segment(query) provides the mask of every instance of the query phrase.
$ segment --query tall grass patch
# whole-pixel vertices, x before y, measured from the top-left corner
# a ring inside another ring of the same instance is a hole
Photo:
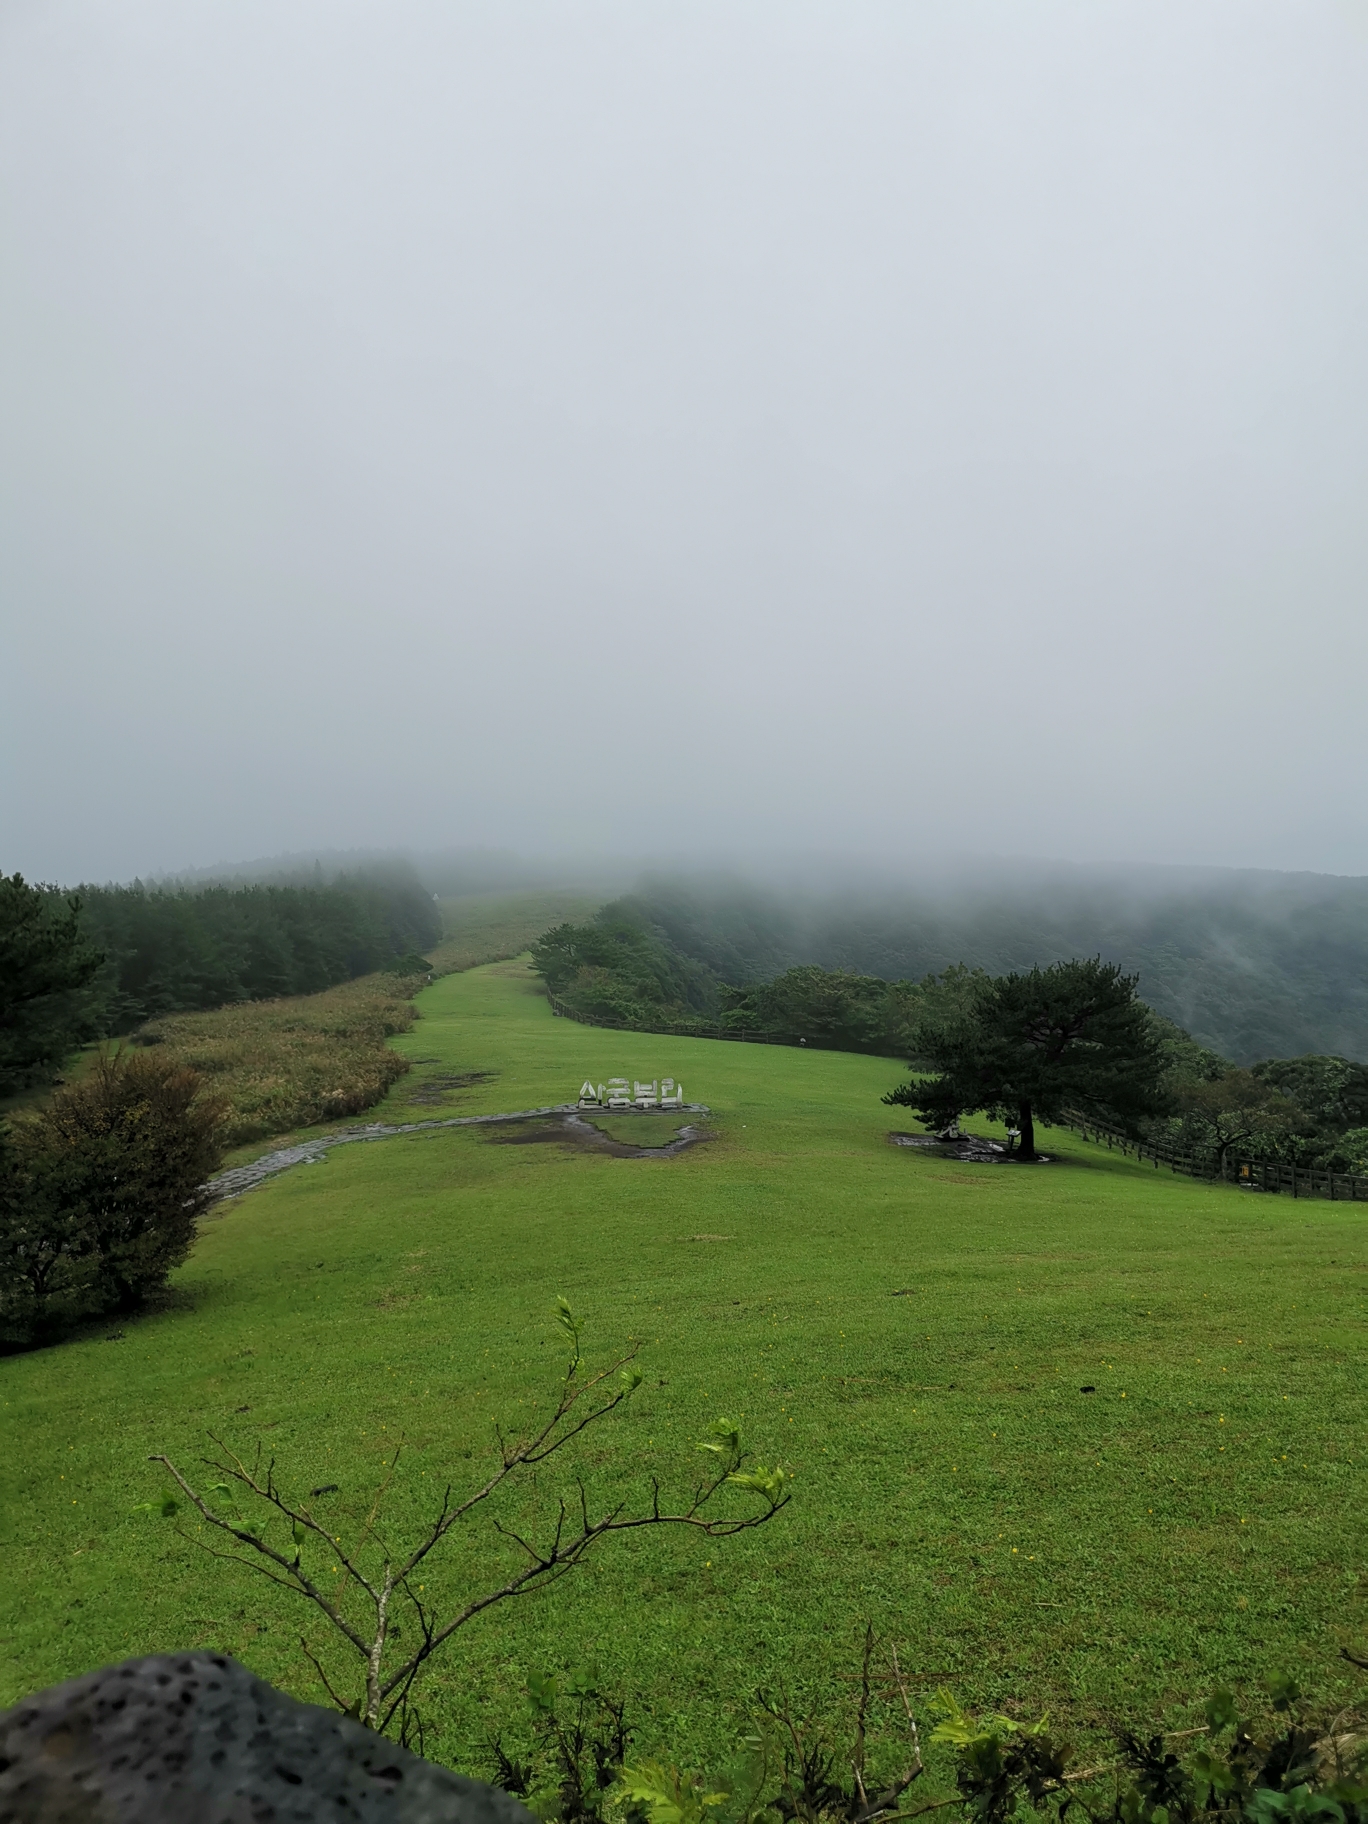
[[[411,1066],[387,1041],[412,1027],[418,1016],[411,997],[425,978],[376,973],[314,995],[248,1003],[207,1012],[170,1016],[146,1026],[138,1035],[138,1043],[156,1045],[201,1074],[230,1107],[224,1135],[230,1147],[296,1128],[354,1115],[376,1104]]]

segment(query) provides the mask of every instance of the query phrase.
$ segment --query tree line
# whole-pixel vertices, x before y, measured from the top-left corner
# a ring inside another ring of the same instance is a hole
[[[939,1127],[975,1110],[1003,1117],[1022,1130],[1024,1157],[1032,1157],[1035,1126],[1081,1114],[1222,1168],[1234,1156],[1368,1175],[1368,1066],[1340,1056],[1313,1054],[1238,1065],[1198,1041],[1138,997],[1138,977],[1099,957],[998,974],[958,964],[915,980],[892,980],[807,964],[783,970],[768,981],[730,984],[708,963],[684,953],[642,900],[624,898],[581,925],[564,924],[547,933],[534,949],[534,963],[556,997],[587,1020],[757,1037],[907,1060],[912,1075],[887,1099]]]
[[[654,878],[643,881],[622,904],[684,956],[705,964],[717,982],[747,989],[803,965],[890,981],[923,979],[959,961],[997,976],[1072,957],[1098,954],[1141,976],[1146,1002],[1220,1055],[1246,1067],[1268,1057],[1336,1054],[1368,1060],[1368,879],[1216,870],[1148,869],[1038,870],[1005,866],[915,884],[799,885],[785,891],[728,880]]]
[[[0,1095],[51,1078],[75,1047],[92,1039],[123,1035],[162,1015],[320,990],[393,965],[410,972],[442,932],[439,910],[415,874],[398,869],[298,884],[212,885],[201,887],[100,886],[70,892],[25,882],[19,874],[0,876]]]

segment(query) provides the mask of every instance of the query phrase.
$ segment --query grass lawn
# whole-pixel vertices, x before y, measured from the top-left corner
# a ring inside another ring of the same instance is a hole
[[[697,1122],[697,1117],[690,1113],[677,1111],[670,1113],[611,1114],[592,1112],[586,1113],[585,1118],[592,1126],[615,1141],[638,1147],[665,1147],[678,1137],[682,1125]]]
[[[492,958],[513,956],[531,945],[552,927],[564,922],[580,923],[590,918],[603,902],[602,898],[571,889],[469,895],[441,902],[444,936],[429,952],[430,959],[440,971],[462,970]]]
[[[123,1655],[204,1643],[229,1652],[301,1696],[322,1697],[297,1643],[307,1614],[133,1507],[161,1491],[149,1451],[193,1464],[211,1427],[250,1452],[260,1439],[295,1488],[338,1482],[338,1518],[364,1516],[401,1435],[408,1441],[385,1508],[402,1534],[450,1474],[461,1486],[486,1462],[492,1420],[517,1426],[562,1362],[551,1306],[563,1292],[584,1315],[591,1358],[641,1337],[645,1381],[620,1423],[583,1459],[595,1500],[660,1479],[677,1490],[698,1472],[694,1443],[716,1415],[739,1416],[760,1457],[793,1469],[795,1500],[768,1528],[722,1546],[661,1533],[634,1534],[551,1592],[475,1623],[428,1678],[429,1754],[478,1772],[480,1739],[532,1671],[593,1662],[610,1685],[638,1693],[642,1747],[709,1756],[733,1738],[755,1685],[783,1680],[797,1694],[844,1692],[866,1616],[897,1641],[919,1687],[948,1682],[964,1700],[1046,1707],[1086,1734],[1113,1713],[1178,1726],[1217,1680],[1248,1691],[1269,1668],[1286,1667],[1327,1698],[1356,1678],[1335,1649],[1365,1638],[1365,1225],[1362,1208],[1252,1195],[1160,1174],[1056,1131],[1043,1138],[1062,1160],[1044,1168],[951,1165],[885,1142],[902,1118],[878,1103],[897,1066],[857,1056],[595,1030],[556,1018],[520,960],[443,978],[419,997],[420,1023],[394,1042],[416,1062],[376,1115],[405,1120],[425,1080],[491,1072],[450,1095],[451,1113],[510,1110],[573,1099],[583,1078],[672,1076],[715,1112],[713,1140],[669,1159],[621,1159],[556,1143],[503,1145],[486,1130],[447,1130],[338,1149],[226,1207],[177,1278],[185,1307],[124,1325],[122,1340],[76,1342],[1,1362],[8,1527],[3,1700]],[[447,1603],[506,1560],[485,1521],[465,1527],[426,1592]],[[544,1514],[562,1481],[550,1477],[529,1501]]]

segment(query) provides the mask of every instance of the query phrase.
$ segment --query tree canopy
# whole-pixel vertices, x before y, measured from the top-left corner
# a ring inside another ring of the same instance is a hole
[[[1095,958],[1069,961],[993,978],[958,971],[955,982],[928,983],[925,1010],[914,1032],[914,1058],[936,1074],[902,1084],[883,1099],[887,1104],[908,1107],[929,1125],[945,1125],[964,1113],[981,1112],[1017,1123],[1021,1134],[1020,1157],[1035,1160],[1035,1122],[1055,1122],[1074,1111],[1126,1125],[1163,1110],[1168,1050],[1147,1006],[1136,996],[1137,977],[1125,975],[1118,965]]]
[[[7,1341],[31,1339],[82,1317],[136,1307],[164,1285],[168,1274],[189,1253],[199,1218],[211,1200],[206,1181],[220,1164],[226,1104],[206,1092],[200,1075],[172,1058],[150,1053],[102,1055],[81,1081],[59,1089],[41,1112],[22,1114],[0,1138],[0,1336]]]
[[[52,1076],[70,1053],[87,1040],[128,1033],[165,1014],[309,993],[382,969],[424,974],[430,966],[420,953],[441,936],[441,913],[412,870],[394,869],[338,876],[330,882],[185,886],[85,886],[74,894],[0,875],[0,1094]]]
[[[18,1088],[61,1059],[71,1044],[72,998],[93,979],[104,963],[103,953],[87,941],[81,929],[81,901],[28,883],[18,874],[0,877],[0,1093]]]

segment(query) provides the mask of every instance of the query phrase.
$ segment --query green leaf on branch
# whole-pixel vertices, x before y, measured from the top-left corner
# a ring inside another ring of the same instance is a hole
[[[533,1672],[528,1675],[527,1690],[529,1705],[534,1714],[546,1716],[554,1714],[560,1692],[557,1678],[552,1674]]]
[[[1328,1794],[1314,1792],[1303,1784],[1284,1792],[1266,1788],[1256,1791],[1246,1805],[1245,1816],[1254,1824],[1345,1824],[1345,1809]]]
[[[623,1766],[619,1779],[619,1793],[624,1800],[644,1808],[651,1824],[702,1824],[707,1809],[725,1804],[729,1794],[718,1791],[705,1791],[695,1778],[654,1762],[643,1762],[634,1767]]]
[[[1267,1687],[1274,1711],[1285,1712],[1301,1698],[1301,1691],[1299,1686],[1289,1673],[1278,1672],[1271,1675],[1267,1682]]]
[[[731,1421],[725,1418],[719,1418],[709,1427],[709,1438],[698,1444],[696,1449],[721,1456],[739,1457],[741,1453],[741,1442],[739,1428]]]
[[[777,1504],[787,1478],[784,1471],[776,1466],[772,1471],[759,1464],[752,1472],[734,1472],[728,1475],[727,1482],[753,1490],[763,1495],[773,1504]]]
[[[1216,1690],[1207,1701],[1205,1708],[1205,1714],[1208,1726],[1214,1735],[1234,1725],[1237,1719],[1237,1711],[1234,1697],[1228,1690]]]
[[[1016,1735],[1043,1735],[1048,1728],[1048,1716],[1042,1716],[1036,1723],[1024,1725],[1007,1716],[994,1714],[976,1718],[963,1710],[949,1689],[942,1687],[936,1692],[935,1705],[943,1719],[931,1732],[930,1741],[964,1749],[970,1749]]]
[[[556,1318],[570,1346],[571,1357],[567,1370],[567,1378],[574,1375],[583,1360],[580,1346],[581,1330],[580,1322],[576,1317],[568,1300],[561,1295],[556,1301]]]

